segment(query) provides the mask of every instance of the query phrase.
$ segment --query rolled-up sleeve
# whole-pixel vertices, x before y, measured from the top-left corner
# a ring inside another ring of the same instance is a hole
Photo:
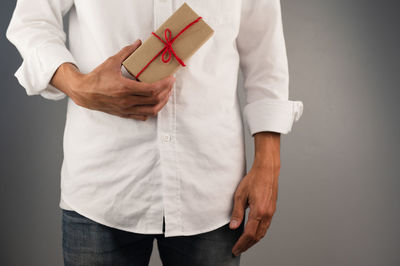
[[[289,83],[288,66],[285,42],[284,38],[280,2],[279,0],[254,0],[250,1],[243,1],[239,34],[236,41],[240,57],[240,63],[244,78],[244,88],[246,92],[246,102],[243,110],[243,114],[249,128],[251,135],[263,131],[271,131],[285,134],[291,131],[293,123],[299,120],[303,112],[303,105],[302,101],[292,101],[288,99],[289,93]]]
[[[73,0],[18,0],[6,32],[6,37],[18,50],[23,59],[22,63],[15,73],[15,76],[19,82],[25,89],[28,95],[40,95],[47,99],[54,100],[59,100],[67,96],[62,92],[50,84],[51,79],[59,66],[66,61],[77,65],[75,60],[65,44],[66,40],[66,34],[63,29],[63,17],[73,5]]]

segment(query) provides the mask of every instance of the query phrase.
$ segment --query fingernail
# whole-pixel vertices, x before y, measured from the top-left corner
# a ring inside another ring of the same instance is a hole
[[[230,223],[230,228],[232,228],[236,227],[238,222],[236,220],[232,220]]]
[[[139,39],[137,39],[134,43],[134,45],[136,45],[140,44],[141,40]]]

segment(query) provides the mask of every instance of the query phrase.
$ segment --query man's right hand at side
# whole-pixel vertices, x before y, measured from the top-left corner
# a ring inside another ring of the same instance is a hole
[[[116,54],[110,57],[88,74],[82,74],[74,64],[70,63],[63,63],[57,70],[52,78],[50,84],[62,91],[67,95],[78,105],[89,109],[101,111],[114,115],[126,118],[133,118],[145,121],[150,116],[155,116],[167,102],[172,91],[172,88],[175,78],[171,76],[150,84],[130,79],[123,76],[121,70],[122,62],[141,45],[141,41],[137,40],[134,44],[126,46]]]

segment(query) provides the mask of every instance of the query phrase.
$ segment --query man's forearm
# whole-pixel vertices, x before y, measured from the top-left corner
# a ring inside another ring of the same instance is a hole
[[[280,167],[280,133],[267,131],[254,133],[255,153],[255,158],[251,169],[241,181],[236,189],[234,197],[234,205],[231,219],[230,228],[234,229],[238,228],[239,224],[244,222],[245,211],[248,206],[250,209],[248,219],[243,233],[237,241],[232,249],[232,253],[236,256],[246,250],[255,243],[265,236],[266,232],[269,227],[276,208],[277,195],[278,191],[278,179]]]
[[[265,131],[263,132],[259,132],[254,135],[255,155],[254,162],[253,166],[259,168],[271,167],[280,168],[280,138],[281,134],[276,132]]]
[[[50,82],[50,84],[66,94],[66,95],[70,96],[71,90],[74,85],[75,87],[79,80],[83,75],[75,65],[67,62],[60,65],[58,69],[57,69]]]

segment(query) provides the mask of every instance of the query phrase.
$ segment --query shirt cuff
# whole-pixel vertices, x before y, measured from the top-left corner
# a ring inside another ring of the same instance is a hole
[[[52,43],[45,43],[32,50],[31,54],[24,59],[21,65],[15,73],[14,75],[25,89],[28,95],[40,95],[47,99],[54,100],[60,100],[66,97],[66,94],[51,85],[50,82],[55,72],[60,65],[65,62],[69,62],[78,65],[69,50],[65,46],[64,44]]]
[[[250,131],[251,135],[263,131],[271,131],[286,134],[291,131],[293,123],[299,120],[303,112],[303,105],[302,101],[295,101],[275,99],[263,99],[247,104],[244,108],[243,113]]]

